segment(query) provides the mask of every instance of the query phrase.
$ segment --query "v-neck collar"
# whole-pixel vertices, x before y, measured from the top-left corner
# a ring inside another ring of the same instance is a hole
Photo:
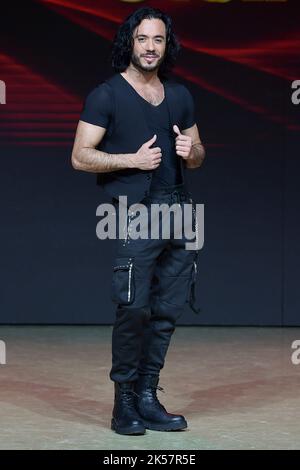
[[[129,82],[121,73],[119,73],[120,77],[126,82],[137,95],[139,97],[148,104],[152,107],[154,108],[158,108],[165,102],[166,98],[166,93],[165,84],[162,82],[163,87],[164,91],[164,97],[162,101],[157,105],[154,105],[147,100],[141,95],[137,92],[137,91]]]

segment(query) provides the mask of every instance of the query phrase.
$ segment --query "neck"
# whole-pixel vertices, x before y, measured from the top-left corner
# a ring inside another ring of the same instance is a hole
[[[157,70],[151,71],[144,71],[139,69],[131,63],[130,64],[127,68],[123,73],[127,75],[129,79],[138,84],[142,86],[145,85],[153,85],[160,81],[158,76],[157,74]]]

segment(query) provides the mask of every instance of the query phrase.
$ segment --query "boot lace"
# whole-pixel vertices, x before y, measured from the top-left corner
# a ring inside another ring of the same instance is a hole
[[[134,397],[132,396],[134,395],[138,397],[140,396],[133,390],[121,390],[122,397],[126,402],[131,403]]]
[[[152,393],[151,393],[153,401],[154,401],[159,408],[164,410],[165,411],[166,411],[165,407],[161,404],[157,396],[157,390],[162,391],[164,394],[165,392],[165,391],[162,386],[157,385],[156,386],[152,386],[151,389]]]

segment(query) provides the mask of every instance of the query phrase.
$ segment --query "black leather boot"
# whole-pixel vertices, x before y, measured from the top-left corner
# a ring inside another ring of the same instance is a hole
[[[156,394],[157,389],[163,391],[162,387],[158,386],[159,377],[154,375],[140,375],[135,385],[135,390],[138,396],[135,396],[136,408],[146,428],[151,430],[166,431],[178,430],[187,428],[187,423],[185,419],[182,415],[169,414],[164,407],[159,401]]]
[[[135,408],[134,397],[136,394],[134,391],[134,382],[130,382],[122,383],[114,382],[115,392],[115,398],[113,412],[112,414],[111,427],[117,434],[145,434],[145,427]]]

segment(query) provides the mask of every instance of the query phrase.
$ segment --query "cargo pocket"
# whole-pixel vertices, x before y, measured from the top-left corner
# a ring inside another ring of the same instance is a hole
[[[196,299],[195,292],[196,283],[197,275],[197,267],[198,251],[195,255],[193,262],[190,279],[189,282],[188,296],[187,300],[190,306],[190,307],[193,311],[194,312],[198,314],[202,311],[201,310],[200,308],[195,306]]]
[[[124,305],[130,305],[134,300],[135,293],[134,270],[134,265],[132,257],[120,257],[116,258],[116,262],[113,268],[112,286],[111,297],[113,302]]]

